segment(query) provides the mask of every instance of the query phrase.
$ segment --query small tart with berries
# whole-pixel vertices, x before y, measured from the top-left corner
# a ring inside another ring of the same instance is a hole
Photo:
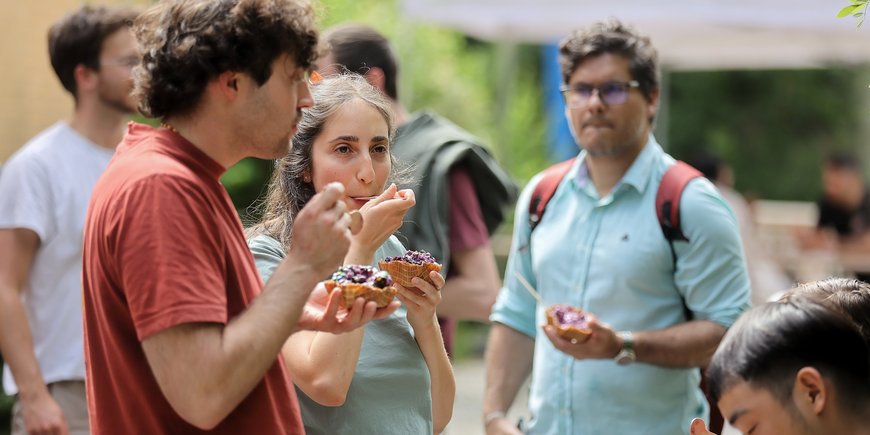
[[[388,272],[380,270],[375,267],[363,265],[352,265],[339,268],[325,284],[327,291],[332,292],[333,289],[338,288],[342,290],[341,306],[346,308],[352,305],[357,298],[361,297],[368,301],[374,301],[379,309],[391,304],[398,291],[393,286],[393,280]]]
[[[441,272],[441,266],[430,253],[423,251],[415,251],[409,250],[403,256],[387,257],[379,263],[379,267],[388,272],[398,284],[408,288],[415,287],[411,282],[411,278],[418,277],[434,285],[429,275],[432,271]]]
[[[589,338],[592,332],[588,325],[588,321],[584,311],[578,308],[567,305],[563,305],[558,304],[546,308],[547,323],[555,328],[559,336],[575,342],[584,342]]]

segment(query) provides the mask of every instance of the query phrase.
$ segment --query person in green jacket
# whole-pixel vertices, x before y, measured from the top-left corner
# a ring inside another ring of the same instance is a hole
[[[421,434],[440,433],[450,420],[455,392],[455,380],[439,329],[435,312],[445,280],[438,272],[430,272],[431,283],[414,277],[415,288],[406,288],[394,283],[403,306],[387,318],[370,322],[365,328],[339,335],[302,331],[290,337],[283,348],[287,369],[297,386],[306,434],[381,434],[388,433]],[[278,161],[267,196],[263,221],[248,231],[249,243],[261,274],[266,281],[287,250],[295,216],[314,194],[331,182],[341,182],[345,187],[347,209],[359,210],[364,219],[362,229],[353,236],[344,265],[373,265],[388,256],[401,256],[406,250],[393,234],[400,226],[406,213],[416,202],[413,190],[399,190],[388,182],[394,168],[391,145],[394,134],[394,122],[389,103],[360,76],[338,75],[324,80],[312,88],[315,105],[304,112],[288,156]]]

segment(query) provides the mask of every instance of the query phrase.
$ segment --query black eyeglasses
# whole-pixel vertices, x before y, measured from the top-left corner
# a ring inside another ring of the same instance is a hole
[[[596,92],[599,98],[607,105],[616,105],[623,104],[627,99],[630,89],[639,87],[639,82],[632,80],[627,82],[613,81],[602,84],[597,86],[588,84],[580,83],[574,85],[570,87],[563,87],[560,89],[565,101],[566,105],[571,108],[580,108],[585,106]]]

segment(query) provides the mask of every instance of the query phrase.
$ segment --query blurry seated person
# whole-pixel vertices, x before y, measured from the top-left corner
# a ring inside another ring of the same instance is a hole
[[[870,254],[870,203],[860,163],[855,156],[847,154],[835,154],[828,159],[823,170],[823,196],[819,203],[819,216],[816,232],[800,234],[799,241],[802,249],[835,250],[842,254]],[[856,277],[864,282],[870,280],[870,263],[865,269],[856,271]]]
[[[763,244],[759,242],[756,226],[750,205],[741,193],[734,189],[735,177],[732,168],[719,156],[713,153],[703,152],[695,155],[687,162],[700,171],[714,184],[733,212],[738,224],[751,284],[751,299],[754,306],[768,301],[771,297],[788,289],[791,285],[791,280],[777,263],[773,259]]]

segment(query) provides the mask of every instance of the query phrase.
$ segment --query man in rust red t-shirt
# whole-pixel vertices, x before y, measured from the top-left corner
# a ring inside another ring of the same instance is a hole
[[[312,11],[306,1],[266,0],[258,2],[198,1],[161,2],[139,17],[134,26],[143,57],[135,74],[135,92],[144,114],[164,120],[161,129],[133,123],[93,193],[85,227],[83,283],[86,377],[91,427],[94,434],[224,433],[291,434],[304,433],[296,397],[278,351],[294,330],[303,328],[339,333],[356,328],[371,319],[388,315],[397,305],[380,310],[359,300],[348,311],[338,311],[339,292],[327,293],[315,284],[340,265],[349,245],[349,224],[340,184],[329,186],[299,214],[288,256],[263,289],[236,212],[218,177],[244,157],[276,158],[285,155],[301,109],[313,104],[306,79],[317,40]]]

